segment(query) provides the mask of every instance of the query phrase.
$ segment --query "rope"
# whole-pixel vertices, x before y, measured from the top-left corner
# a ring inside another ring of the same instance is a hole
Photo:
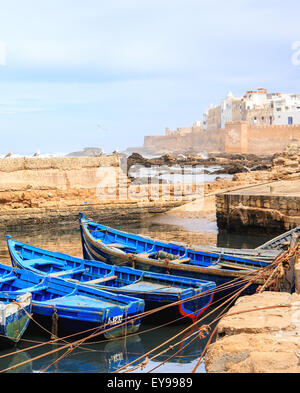
[[[54,313],[53,311],[52,318],[52,325],[51,336],[51,340],[57,339],[58,337],[58,316],[57,311],[54,305],[53,304]]]

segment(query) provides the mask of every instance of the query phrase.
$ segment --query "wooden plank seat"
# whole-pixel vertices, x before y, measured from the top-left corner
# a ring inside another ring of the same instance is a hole
[[[11,281],[17,278],[15,277],[17,276],[13,276],[9,277],[5,277],[0,279],[0,284]]]
[[[133,252],[136,251],[136,248],[132,246],[124,244],[118,243],[113,243],[107,244],[103,243],[107,246],[111,248],[114,248],[122,250],[133,251]]]
[[[252,266],[247,267],[242,265],[240,265],[237,263],[223,262],[219,262],[219,266],[220,265],[224,267],[234,268],[238,270],[246,270],[250,271],[257,270],[257,268],[255,267],[250,267]]]
[[[43,286],[38,284],[38,285],[31,287],[26,288],[15,291],[16,292],[13,292],[18,294],[31,292],[31,293],[41,291],[47,289],[48,289],[48,287],[47,285],[43,285]]]
[[[64,275],[78,273],[82,273],[86,271],[85,267],[80,269],[76,269],[64,270],[62,271],[49,274],[50,277],[59,277]]]
[[[110,243],[112,244],[107,244],[108,247],[122,248],[126,248],[127,246],[123,244],[117,243]]]
[[[112,276],[103,277],[101,278],[88,281],[84,282],[87,284],[96,284],[112,280],[116,279],[118,277],[115,275],[110,275]]]
[[[37,265],[48,265],[48,264],[60,266],[65,266],[65,264],[64,262],[52,259],[50,260],[42,258],[35,258],[31,259],[28,259],[28,264],[32,265],[32,266],[36,264]]]

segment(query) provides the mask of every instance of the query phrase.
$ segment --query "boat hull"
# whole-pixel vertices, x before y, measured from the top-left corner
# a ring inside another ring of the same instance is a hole
[[[194,279],[200,279],[206,281],[211,281],[215,283],[217,288],[221,286],[222,289],[215,291],[214,298],[216,300],[224,297],[242,288],[245,284],[245,279],[250,276],[248,272],[228,270],[222,270],[213,266],[203,266],[187,265],[175,263],[171,260],[167,262],[163,261],[153,260],[128,253],[121,253],[117,250],[112,249],[102,242],[93,238],[87,229],[85,221],[80,220],[80,225],[82,245],[83,255],[84,259],[100,261],[117,266],[130,266],[136,269],[157,273],[167,274]],[[243,291],[243,294],[251,294],[255,293],[259,285],[262,285],[263,280],[257,279]]]
[[[33,320],[37,315],[49,320],[54,328],[54,324],[71,333],[83,332],[88,329],[95,328],[99,331],[107,338],[113,338],[118,337],[126,331],[136,332],[140,326],[142,315],[144,311],[144,302],[138,299],[120,295],[115,295],[109,292],[87,287],[69,282],[53,277],[43,277],[27,270],[14,268],[0,264],[0,292],[19,295],[29,292],[32,294],[32,306]]]
[[[1,302],[0,307],[0,345],[4,346],[16,344],[22,337],[29,324],[32,311],[31,294],[29,293],[16,298],[16,302],[12,302],[5,304]]]
[[[55,276],[64,277],[65,280],[79,283],[88,287],[105,290],[115,294],[142,299],[145,303],[146,312],[155,308],[167,306],[171,309],[170,304],[178,304],[173,309],[178,308],[180,315],[191,318],[193,320],[197,319],[212,301],[215,287],[215,283],[201,280],[194,280],[165,274],[151,273],[127,267],[118,267],[98,261],[75,258],[65,254],[45,250],[28,245],[14,240],[7,236],[7,243],[13,266],[23,269],[29,270],[37,274],[50,277]]]

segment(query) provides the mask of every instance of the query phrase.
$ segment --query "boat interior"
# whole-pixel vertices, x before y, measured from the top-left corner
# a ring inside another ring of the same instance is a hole
[[[231,255],[224,255],[219,253],[213,252],[193,250],[177,244],[152,240],[141,236],[119,231],[99,224],[88,222],[85,227],[95,241],[102,243],[107,247],[113,250],[117,250],[121,253],[130,253],[142,258],[158,260],[165,260],[167,259],[173,263],[186,264],[218,269],[238,270],[259,269],[269,264],[266,262],[243,258]]]
[[[79,282],[92,285],[98,285],[102,288],[121,288],[126,287],[125,290],[133,290],[146,291],[161,290],[166,291],[171,289],[174,291],[181,292],[188,288],[202,288],[209,287],[211,283],[201,280],[195,280],[182,277],[176,277],[168,275],[151,273],[126,267],[119,267],[99,262],[82,260],[77,258],[58,253],[43,251],[25,244],[14,241],[14,245],[11,252],[16,262],[36,273],[48,275],[46,277],[63,277],[73,281]]]

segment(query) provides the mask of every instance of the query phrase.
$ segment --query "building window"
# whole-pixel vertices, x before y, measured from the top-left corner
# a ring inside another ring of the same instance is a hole
[[[272,125],[273,119],[271,115],[269,118],[269,124]]]
[[[293,118],[294,117],[290,116],[288,118],[288,124],[291,125],[293,124]]]

